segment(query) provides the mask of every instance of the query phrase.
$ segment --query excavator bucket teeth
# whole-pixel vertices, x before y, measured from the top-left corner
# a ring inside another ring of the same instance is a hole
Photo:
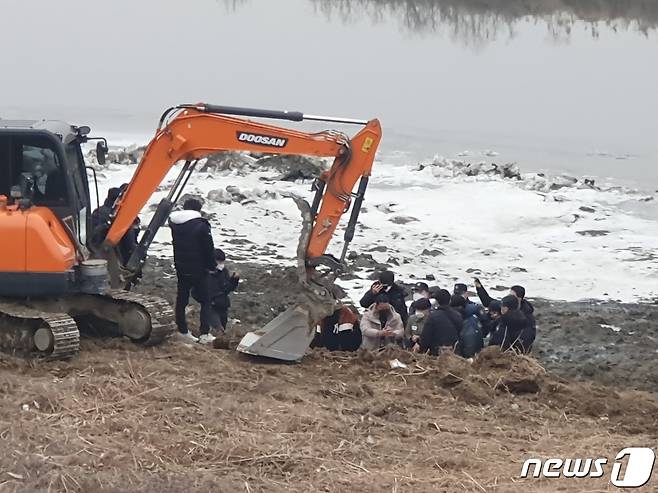
[[[309,326],[309,311],[302,306],[296,306],[283,312],[270,322],[261,330],[247,333],[241,341],[237,349],[244,353],[287,361],[296,361],[302,359],[314,336],[314,328]]]

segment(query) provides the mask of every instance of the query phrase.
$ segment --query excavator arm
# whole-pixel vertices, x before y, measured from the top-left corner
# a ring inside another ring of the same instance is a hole
[[[316,258],[323,255],[342,216],[349,207],[354,186],[359,179],[370,175],[376,151],[381,138],[381,128],[378,120],[364,121],[326,118],[331,122],[364,123],[364,128],[351,139],[337,132],[306,133],[228,116],[220,113],[231,112],[249,116],[300,120],[307,119],[323,119],[319,117],[306,118],[300,113],[278,112],[221,107],[200,104],[180,107],[177,115],[158,131],[148,147],[130,183],[117,204],[115,218],[108,232],[105,243],[109,247],[115,247],[132,224],[139,213],[175,164],[182,161],[188,163],[183,172],[189,172],[194,162],[218,151],[247,151],[335,158],[332,168],[320,176],[315,188],[320,192],[314,203],[315,223],[308,244],[307,258]],[[185,183],[185,177],[181,175],[174,188]],[[181,190],[174,190],[174,198]]]
[[[318,275],[315,268],[323,264],[335,272],[342,265],[350,242],[353,238],[356,224],[381,136],[381,127],[378,120],[368,121],[308,115],[297,112],[273,111],[198,104],[174,107],[164,114],[157,132],[147,149],[130,183],[119,199],[115,208],[116,214],[104,241],[104,249],[109,262],[111,278],[115,286],[124,281],[128,289],[141,271],[149,248],[158,230],[166,221],[196,165],[197,161],[217,151],[246,151],[334,158],[332,166],[314,181],[315,194],[312,205],[299,198],[295,199],[304,219],[298,250],[298,272],[301,290],[299,303],[278,316],[259,331],[247,333],[238,347],[240,352],[286,360],[300,360],[314,336],[316,322],[334,312],[333,281]],[[184,163],[166,198],[162,199],[136,250],[123,268],[119,268],[114,249],[175,163]],[[308,120],[361,125],[362,129],[351,138],[340,132],[330,131],[307,133],[243,119],[236,116],[298,121]],[[345,232],[345,242],[340,259],[324,254],[340,221],[353,203],[352,210]],[[358,181],[359,185],[355,194],[353,190]]]

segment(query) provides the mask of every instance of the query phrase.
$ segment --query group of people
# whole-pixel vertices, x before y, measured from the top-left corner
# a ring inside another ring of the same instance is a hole
[[[313,346],[337,350],[375,349],[391,344],[399,345],[416,352],[438,355],[445,350],[453,351],[467,358],[475,356],[484,346],[487,338],[489,345],[498,346],[503,350],[512,349],[525,353],[530,351],[536,335],[536,324],[533,305],[525,298],[525,289],[521,286],[512,286],[508,294],[500,300],[492,298],[479,280],[475,278],[475,289],[481,303],[474,302],[466,284],[457,283],[451,294],[447,289],[431,288],[424,282],[417,282],[413,288],[413,301],[407,306],[405,289],[395,283],[394,272],[384,271],[360,300],[360,305],[366,310],[360,318],[355,311],[344,305],[339,306],[335,313],[321,322]]]

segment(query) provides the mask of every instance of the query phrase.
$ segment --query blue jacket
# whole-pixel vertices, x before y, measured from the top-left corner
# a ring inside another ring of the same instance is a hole
[[[459,336],[460,340],[460,348],[462,357],[469,358],[480,352],[484,345],[482,330],[479,317],[479,313],[482,307],[473,303],[465,305],[464,310],[465,316]]]

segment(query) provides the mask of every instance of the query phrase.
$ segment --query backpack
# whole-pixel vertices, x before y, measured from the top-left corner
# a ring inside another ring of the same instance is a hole
[[[484,345],[482,331],[480,322],[476,315],[471,315],[464,320],[459,336],[461,353],[464,358],[471,358],[481,351]]]

